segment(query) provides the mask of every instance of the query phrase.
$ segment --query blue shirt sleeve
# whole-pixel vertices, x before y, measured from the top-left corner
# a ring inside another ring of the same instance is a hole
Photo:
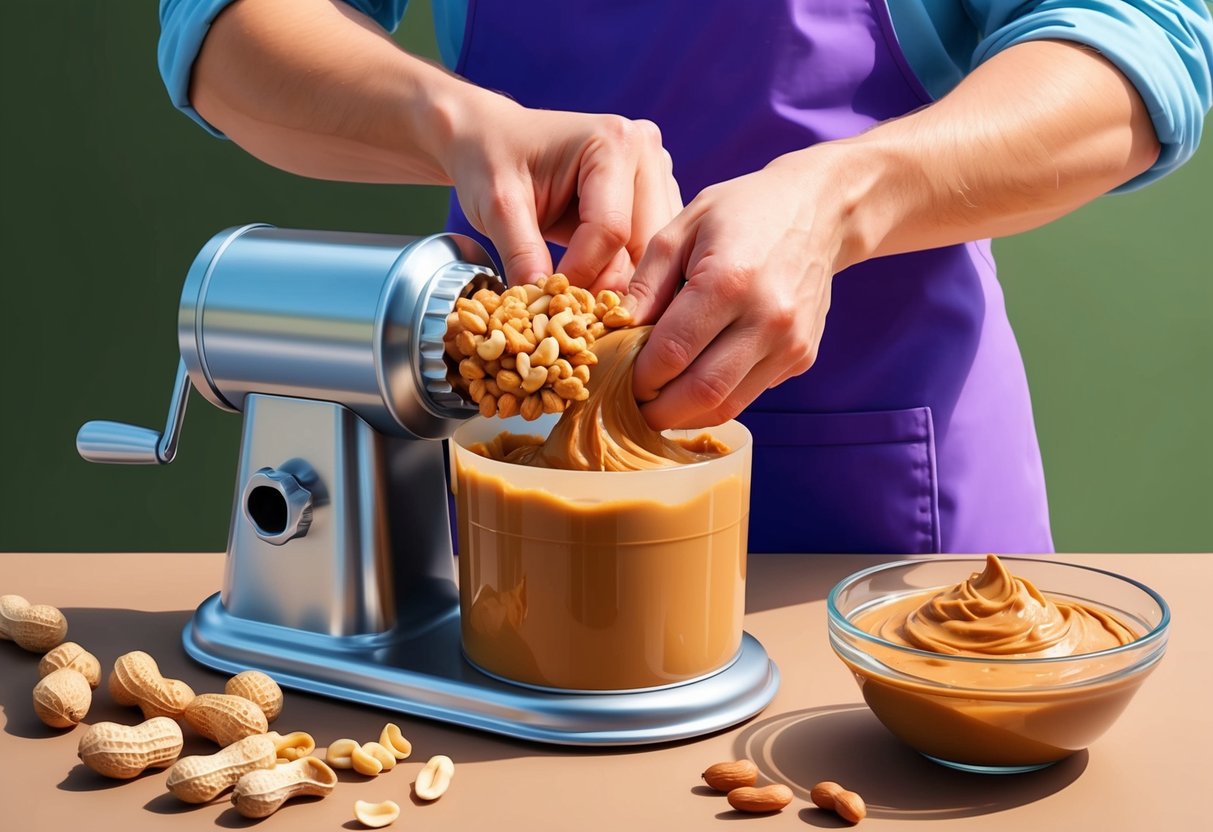
[[[161,33],[158,46],[158,66],[172,103],[214,136],[224,138],[223,134],[212,126],[196,112],[189,99],[189,90],[192,67],[212,22],[233,0],[160,0]],[[389,31],[394,31],[405,12],[408,0],[344,0],[350,5],[367,15]]]
[[[966,0],[968,11],[982,36],[973,55],[973,66],[1020,42],[1048,39],[1072,41],[1090,46],[1119,68],[1142,97],[1162,148],[1159,158],[1149,170],[1115,190],[1133,190],[1176,169],[1191,157],[1200,141],[1204,118],[1213,98],[1213,23],[1203,0]]]

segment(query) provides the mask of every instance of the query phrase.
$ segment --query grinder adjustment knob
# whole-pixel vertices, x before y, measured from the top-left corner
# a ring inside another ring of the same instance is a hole
[[[258,537],[272,545],[281,545],[292,539],[305,536],[312,520],[313,495],[292,473],[267,467],[260,469],[250,476],[242,495],[242,502],[245,518],[249,521]]]

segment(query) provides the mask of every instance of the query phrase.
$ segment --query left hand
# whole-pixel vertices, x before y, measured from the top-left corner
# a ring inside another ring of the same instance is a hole
[[[815,360],[830,302],[832,280],[850,247],[847,224],[852,164],[844,164],[839,151],[824,145],[778,158],[760,171],[706,188],[651,241],[629,286],[627,302],[638,324],[656,323],[650,339],[636,359],[633,384],[645,418],[654,429],[714,426],[733,418],[765,390],[808,370]]]

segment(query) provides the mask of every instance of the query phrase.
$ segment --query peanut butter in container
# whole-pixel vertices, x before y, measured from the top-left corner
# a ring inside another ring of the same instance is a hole
[[[453,435],[451,461],[458,527],[463,649],[469,661],[486,672],[517,683],[566,691],[615,691],[651,688],[687,682],[727,668],[739,651],[744,607],[751,450],[749,431],[735,421],[705,431],[655,433],[642,421],[630,385],[632,360],[649,333],[646,327],[610,333],[594,344],[598,359],[589,386],[590,398],[537,420],[482,418],[467,423]]]

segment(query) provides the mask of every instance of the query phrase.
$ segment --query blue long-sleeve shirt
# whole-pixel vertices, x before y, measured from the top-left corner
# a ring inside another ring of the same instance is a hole
[[[1000,51],[1021,42],[1048,39],[1078,42],[1093,48],[1119,68],[1142,96],[1162,149],[1154,166],[1117,190],[1130,190],[1171,172],[1192,156],[1199,142],[1205,115],[1213,102],[1213,26],[1205,0],[892,0],[886,0],[900,47],[923,87],[935,98],[942,97],[971,70]],[[161,0],[160,69],[173,103],[215,135],[221,135],[192,108],[188,94],[191,68],[212,21],[232,0]],[[462,48],[468,0],[433,0],[439,48],[445,63],[453,68]],[[392,31],[404,15],[408,0],[344,0]]]

